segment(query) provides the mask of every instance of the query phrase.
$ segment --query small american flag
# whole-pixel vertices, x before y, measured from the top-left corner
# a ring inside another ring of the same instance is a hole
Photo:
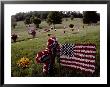
[[[60,64],[63,66],[77,69],[82,71],[94,73],[95,71],[95,61],[96,49],[96,45],[94,44],[65,44],[61,45],[60,51],[61,49],[60,56]]]

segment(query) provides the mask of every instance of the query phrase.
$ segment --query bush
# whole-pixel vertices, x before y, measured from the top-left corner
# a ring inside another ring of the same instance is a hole
[[[30,18],[28,17],[27,17],[24,22],[24,23],[29,25],[30,24],[31,24]]]
[[[13,21],[12,26],[14,29],[17,25],[17,23],[15,22],[14,23]]]
[[[67,17],[65,20],[66,21],[68,21]]]
[[[11,39],[15,42],[16,42],[16,40],[18,37],[15,33],[11,35]]]
[[[72,28],[75,26],[72,24],[70,24],[69,27]]]
[[[35,30],[31,30],[31,34],[33,37],[34,38],[36,34],[36,31]]]
[[[83,22],[84,24],[97,23],[98,20],[100,20],[100,14],[97,14],[96,11],[84,11],[83,14]]]
[[[39,29],[42,29],[42,27],[39,27]]]
[[[73,14],[72,16],[71,14],[71,20],[75,19],[74,18]]]
[[[36,17],[33,21],[33,22],[36,26],[36,28],[39,28],[39,24],[41,23],[41,19],[37,18]]]

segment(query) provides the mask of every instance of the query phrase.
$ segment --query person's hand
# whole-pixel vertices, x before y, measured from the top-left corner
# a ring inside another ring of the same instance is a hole
[[[37,64],[41,62],[40,60],[35,57],[34,58],[34,63]]]

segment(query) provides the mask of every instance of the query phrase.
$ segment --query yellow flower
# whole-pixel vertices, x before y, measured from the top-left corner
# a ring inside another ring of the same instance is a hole
[[[28,58],[24,57],[22,58],[21,59],[17,61],[17,65],[22,68],[28,67],[30,63],[30,60]]]

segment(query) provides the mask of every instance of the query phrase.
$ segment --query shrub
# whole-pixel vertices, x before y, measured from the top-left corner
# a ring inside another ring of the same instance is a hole
[[[72,28],[75,26],[72,24],[70,24],[69,27]]]
[[[17,25],[17,23],[15,22],[14,23],[13,21],[12,26],[14,29]]]
[[[11,35],[11,39],[15,42],[16,42],[16,40],[18,37],[15,33]]]
[[[34,38],[36,34],[36,31],[35,30],[31,30],[31,34],[33,37]]]

